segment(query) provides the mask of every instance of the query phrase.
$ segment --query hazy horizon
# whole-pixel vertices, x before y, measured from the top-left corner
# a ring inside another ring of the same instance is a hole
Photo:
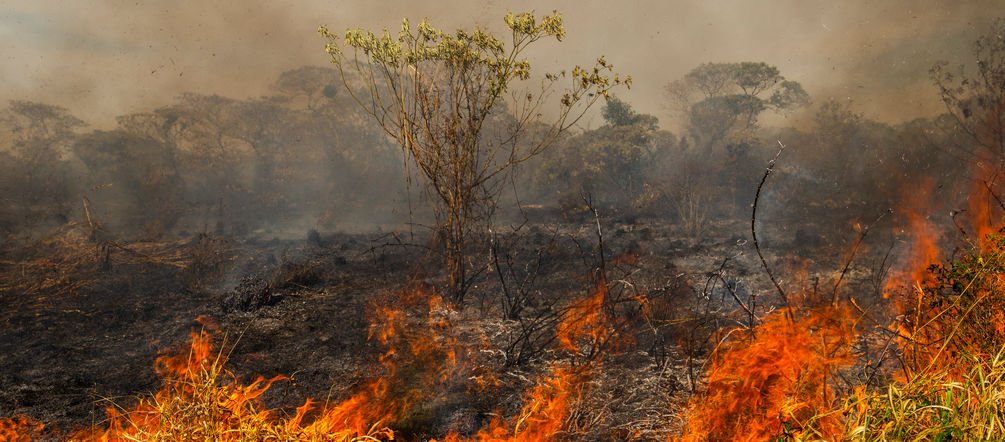
[[[351,27],[395,29],[403,16],[415,21],[424,18],[444,29],[479,26],[499,31],[506,11],[534,10],[540,14],[557,10],[564,15],[568,36],[564,42],[542,41],[529,56],[537,73],[588,63],[601,54],[635,80],[633,89],[618,94],[641,112],[657,115],[665,126],[673,126],[664,107],[663,86],[704,62],[761,61],[778,66],[787,78],[801,82],[817,103],[829,98],[854,100],[856,110],[881,121],[896,122],[937,114],[943,108],[926,72],[938,59],[962,64],[973,42],[995,16],[1005,14],[1005,6],[992,1],[967,2],[907,1],[861,4],[828,1],[716,2],[643,1],[621,6],[596,1],[482,2],[257,1],[177,2],[105,1],[66,3],[14,0],[0,16],[0,31],[7,56],[0,74],[5,84],[0,100],[25,99],[59,105],[99,128],[112,127],[116,115],[150,110],[170,103],[179,93],[188,92],[246,98],[264,95],[281,72],[301,66],[329,64],[316,28],[323,23],[336,32]]]

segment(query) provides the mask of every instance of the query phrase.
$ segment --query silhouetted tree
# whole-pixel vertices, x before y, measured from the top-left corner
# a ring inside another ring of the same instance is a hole
[[[756,136],[759,116],[765,112],[788,113],[809,104],[809,96],[798,82],[787,80],[776,67],[760,62],[743,62],[739,63],[707,63],[694,68],[682,78],[668,83],[665,88],[670,108],[683,118],[685,132],[690,139],[690,145],[698,150],[692,155],[705,156],[703,160],[696,157],[691,161],[703,162],[709,169],[704,173],[720,177],[727,190],[724,194],[732,195],[732,204],[739,212],[745,212],[752,199],[749,189],[756,185],[758,174],[752,154],[752,148],[760,143]]]
[[[977,69],[968,72],[967,67],[961,65],[955,70],[951,70],[947,62],[940,62],[931,69],[930,74],[940,91],[941,97],[947,109],[962,129],[971,136],[979,149],[967,151],[977,160],[994,165],[993,170],[989,171],[990,181],[993,181],[1005,171],[1005,18],[998,18],[992,24],[990,29],[974,43],[972,54]]]
[[[342,81],[339,73],[336,69],[314,66],[306,66],[282,73],[274,85],[274,89],[283,97],[291,101],[301,100],[305,108],[312,111],[317,110],[325,101],[334,99],[338,94],[342,86]]]
[[[788,113],[809,103],[809,96],[798,82],[786,80],[777,68],[763,63],[743,62],[739,63],[706,63],[692,70],[683,77],[666,85],[665,91],[670,102],[670,107],[681,115],[692,138],[700,145],[711,147],[724,141],[728,144],[746,143],[750,141],[757,126],[759,116],[766,111]]]
[[[75,153],[88,168],[88,185],[96,214],[108,216],[102,222],[110,218],[127,233],[134,232],[141,233],[150,238],[157,238],[171,229],[185,213],[184,190],[174,150],[155,139],[141,136],[121,130],[109,131],[96,131],[79,138],[73,146]]]
[[[630,208],[641,193],[651,171],[652,160],[659,150],[667,148],[659,143],[668,139],[658,132],[658,121],[654,116],[636,113],[628,103],[613,97],[607,101],[602,113],[606,124],[598,128],[569,138],[562,143],[557,151],[548,157],[543,170],[547,182],[562,184],[556,188],[560,202],[567,211],[581,205],[584,192],[590,194],[596,203],[624,209]]]
[[[69,166],[66,159],[77,130],[85,126],[84,122],[74,116],[65,108],[29,101],[15,100],[10,102],[8,109],[0,114],[0,149],[7,150],[16,161],[16,182],[7,194],[10,202],[7,209],[21,214],[25,223],[32,224],[49,217],[67,218],[72,196]]]

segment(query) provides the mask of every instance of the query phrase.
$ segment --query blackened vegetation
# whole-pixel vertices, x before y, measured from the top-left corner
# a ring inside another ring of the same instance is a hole
[[[519,164],[501,190],[492,229],[464,250],[468,281],[464,308],[442,314],[456,338],[482,346],[467,355],[471,378],[501,380],[490,393],[466,388],[471,379],[457,380],[398,427],[406,438],[441,437],[447,428],[469,433],[518,401],[534,377],[558,360],[579,367],[603,367],[582,392],[574,439],[665,438],[688,395],[700,391],[707,359],[730,327],[755,328],[759,319],[781,305],[832,302],[852,295],[864,309],[881,297],[885,275],[905,241],[906,212],[922,210],[936,223],[964,231],[969,211],[958,197],[977,182],[996,196],[996,181],[978,179],[968,160],[994,155],[1002,130],[974,116],[1002,109],[978,90],[949,88],[957,78],[935,69],[952,114],[894,125],[868,120],[850,102],[821,98],[812,106],[800,86],[764,63],[704,64],[667,88],[684,121],[681,133],[672,133],[616,97],[607,102],[600,127],[567,133],[550,149]],[[269,391],[268,404],[291,409],[309,397],[342,399],[379,371],[384,348],[369,338],[377,309],[403,304],[407,293],[437,293],[447,286],[434,214],[421,203],[430,190],[414,186],[416,171],[344,96],[341,77],[330,69],[307,67],[282,74],[272,96],[252,100],[185,94],[166,107],[120,117],[114,130],[90,131],[69,110],[32,102],[11,102],[0,120],[6,136],[0,138],[0,299],[8,307],[0,312],[0,417],[26,413],[65,429],[100,421],[107,402],[129,403],[128,395],[157,388],[151,362],[159,350],[182,342],[190,328],[215,324],[227,338],[233,369],[242,376],[284,374],[294,379]],[[599,307],[610,330],[598,340],[572,348],[560,348],[557,327],[598,290],[607,293]],[[812,122],[800,128],[763,128],[756,118],[765,111],[794,112],[810,112]],[[765,183],[765,166],[775,153],[779,139],[789,146]],[[409,331],[424,325],[421,310],[410,304]],[[930,197],[915,208],[903,202],[923,189]],[[877,379],[882,359],[861,376],[868,384]],[[863,342],[863,359],[876,342]]]

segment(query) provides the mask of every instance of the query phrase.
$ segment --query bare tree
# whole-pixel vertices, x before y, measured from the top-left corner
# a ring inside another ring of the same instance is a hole
[[[999,18],[993,22],[991,29],[974,43],[973,55],[976,60],[976,71],[968,73],[964,65],[955,70],[950,69],[947,62],[939,62],[930,71],[930,75],[937,86],[948,111],[956,120],[961,128],[977,142],[978,149],[970,153],[978,160],[995,164],[994,177],[1005,171],[1005,18]]]
[[[534,43],[549,36],[561,40],[566,33],[559,13],[538,18],[531,13],[508,14],[504,20],[511,33],[508,43],[479,28],[446,33],[423,21],[414,28],[405,19],[396,38],[385,31],[381,36],[364,30],[348,30],[342,39],[321,26],[320,33],[329,41],[325,49],[344,77],[355,75],[366,84],[366,93],[360,94],[345,80],[346,89],[359,105],[375,118],[388,136],[395,140],[426,179],[435,198],[438,222],[443,240],[448,283],[454,302],[460,305],[470,284],[465,249],[474,233],[484,232],[491,219],[499,188],[493,184],[516,165],[540,153],[577,122],[590,106],[618,85],[630,85],[630,79],[622,80],[602,57],[593,68],[574,67],[569,73],[547,74],[536,93],[514,91],[514,84],[531,79],[531,64],[521,54]],[[546,99],[554,93],[554,85],[562,79],[570,80],[546,135],[528,141],[524,135],[527,127],[540,119]],[[506,136],[494,139],[483,136],[483,129],[492,124],[507,124]]]

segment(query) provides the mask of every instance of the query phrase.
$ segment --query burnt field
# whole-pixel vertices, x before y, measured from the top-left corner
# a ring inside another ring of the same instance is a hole
[[[41,435],[57,436],[104,422],[109,408],[131,409],[142,392],[155,392],[172,380],[159,376],[153,361],[165,355],[187,353],[190,332],[207,331],[239,383],[285,374],[261,397],[269,408],[292,417],[307,398],[338,404],[380,378],[404,387],[432,382],[437,386],[400,411],[398,436],[409,440],[476,431],[500,413],[517,413],[527,391],[559,365],[583,371],[589,379],[567,382],[579,396],[569,405],[581,420],[594,422],[568,437],[658,439],[680,433],[688,399],[704,390],[702,376],[721,330],[749,322],[748,307],[760,317],[779,305],[742,223],[717,223],[702,242],[683,239],[679,227],[653,219],[599,223],[582,216],[580,222],[528,223],[480,257],[485,267],[465,309],[428,305],[442,279],[428,234],[391,233],[349,234],[307,232],[301,240],[206,235],[153,242],[100,242],[82,225],[66,225],[40,240],[25,239],[4,253],[5,310],[1,367],[6,387],[1,397],[3,414],[33,416],[47,424]],[[770,263],[795,278],[783,283],[799,295],[801,306],[822,303],[839,276],[844,279],[841,293],[854,293],[864,306],[876,302],[884,275],[883,250],[862,254],[845,270],[846,257],[828,256],[829,250],[851,246],[859,236],[850,227],[844,239],[830,240],[806,229],[760,233],[776,254]],[[604,302],[589,306],[610,314],[595,327],[604,334],[577,338],[571,349],[560,342],[571,318],[586,321],[577,307],[597,294],[598,273],[603,266],[607,281]],[[384,327],[401,328],[397,341],[382,341],[373,332]],[[415,354],[386,359],[388,349],[414,346]],[[370,399],[404,402],[406,393],[400,395]],[[873,233],[879,243],[895,239],[888,233]],[[455,372],[448,378],[438,378],[447,365]],[[455,360],[440,359],[448,351]]]
[[[359,22],[299,27],[317,4],[305,0],[294,7],[180,3],[168,10],[141,3],[83,10],[24,4],[0,18],[0,33],[15,38],[9,86],[0,95],[0,317],[0,441],[460,441],[1005,440],[1005,188],[1005,22],[975,4],[810,5],[638,3],[618,9],[638,26],[623,36],[594,6],[563,13],[507,12],[494,4],[456,3],[456,14],[409,2],[379,11],[366,2],[339,2],[339,17]],[[389,12],[417,13],[415,18],[385,20]],[[781,27],[776,8],[793,17]]]
[[[436,284],[438,259],[430,255],[422,234],[407,242],[402,234],[320,234],[301,240],[255,239],[204,236],[167,242],[100,245],[88,239],[83,226],[66,226],[52,239],[34,245],[35,254],[14,256],[20,264],[4,267],[9,308],[5,316],[3,366],[5,386],[2,403],[5,414],[38,416],[56,429],[77,429],[103,419],[105,406],[132,407],[134,393],[161,388],[152,361],[160,354],[183,347],[191,330],[212,329],[229,355],[228,367],[242,379],[283,374],[293,378],[270,389],[267,402],[291,412],[308,397],[340,401],[381,371],[378,359],[387,349],[369,335],[372,324],[381,322],[380,309],[401,304],[404,311],[422,310],[423,294]],[[494,401],[466,396],[461,380],[445,398],[432,396],[424,431],[486,420],[484,415],[517,402],[525,383],[548,364],[569,357],[553,349],[555,327],[563,310],[594,293],[597,240],[594,225],[543,224],[531,226],[507,255],[535,256],[535,275],[521,268],[504,270],[524,273],[526,281],[505,276],[512,284],[524,284],[512,294],[518,306],[507,306],[494,268],[487,268],[467,310],[441,312],[451,323],[449,332],[466,341],[457,347],[475,349],[466,369],[509,381]],[[655,388],[622,406],[623,419],[651,420],[659,416],[634,415],[645,410],[665,412],[662,406],[681,402],[689,389],[676,344],[669,343],[668,324],[688,317],[681,301],[698,303],[690,282],[705,275],[683,271],[671,263],[691,255],[736,254],[728,244],[721,250],[675,240],[665,233],[671,226],[607,224],[609,272],[628,284],[616,307],[626,319],[619,333],[632,335],[631,344],[619,351],[618,369],[640,368],[636,375]],[[627,297],[642,293],[656,308],[644,315],[640,303]],[[749,272],[739,259],[722,274]],[[438,366],[410,368],[435,372]]]

